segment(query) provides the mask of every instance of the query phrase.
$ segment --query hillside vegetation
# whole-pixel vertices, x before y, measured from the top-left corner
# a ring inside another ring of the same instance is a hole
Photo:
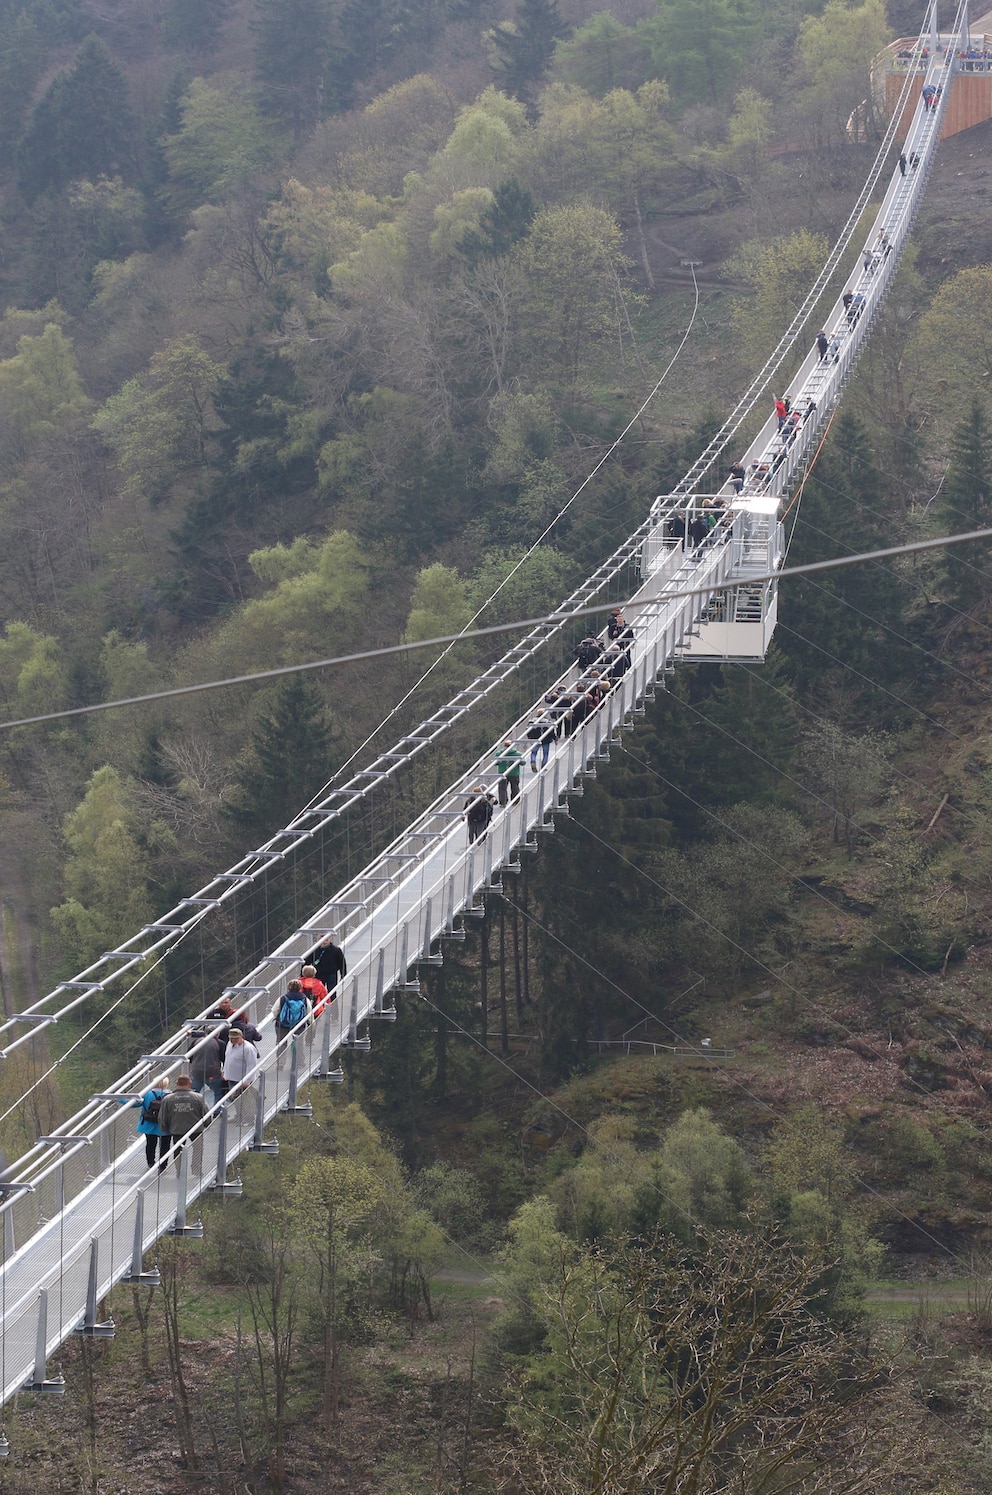
[[[206,1204],[204,1243],[161,1243],[162,1289],[115,1290],[116,1341],[67,1345],[65,1405],[19,1397],[0,1485],[14,1491],[491,1492],[982,1492],[989,1484],[988,1092],[992,1084],[992,882],[989,549],[975,544],[784,587],[776,643],[764,666],[683,666],[525,867],[348,1073],[344,1093],[315,1093],[315,1117],[280,1126],[281,1158],[246,1160],[244,1199]],[[896,1],[618,0],[612,10],[542,0],[176,0],[130,5],[0,0],[0,686],[7,720],[292,664],[538,612],[582,580],[678,478],[791,318],[849,210],[876,147],[846,137],[880,47],[919,28],[922,6]],[[424,660],[359,665],[0,733],[0,987],[8,1016],[126,937],[275,829],[357,754],[358,765],[472,678],[487,648],[462,644],[414,691]],[[793,516],[795,562],[987,525],[992,514],[989,372],[992,259],[986,125],[946,144],[912,249]],[[327,897],[539,692],[569,642],[316,847],[142,978],[102,1018],[91,1003],[0,1066],[0,1141],[12,1158],[244,970],[311,902]],[[643,418],[599,476],[557,517],[671,360],[694,307],[690,260],[702,292],[692,337]]]

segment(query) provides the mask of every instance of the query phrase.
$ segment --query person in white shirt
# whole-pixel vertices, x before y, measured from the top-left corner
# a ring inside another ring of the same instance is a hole
[[[258,1062],[258,1055],[254,1046],[246,1041],[239,1029],[231,1027],[222,1070],[222,1074],[228,1092],[241,1085],[249,1085]]]

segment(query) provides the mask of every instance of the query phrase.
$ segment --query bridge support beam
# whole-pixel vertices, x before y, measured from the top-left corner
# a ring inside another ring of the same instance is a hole
[[[164,1233],[177,1237],[200,1239],[204,1234],[202,1220],[191,1224],[187,1223],[187,1211],[189,1164],[189,1148],[184,1146],[181,1153],[178,1180],[176,1222]]]
[[[65,1391],[65,1381],[61,1372],[53,1378],[46,1375],[48,1306],[49,1289],[43,1289],[39,1291],[38,1305],[38,1319],[35,1361],[33,1378],[24,1384],[24,1390],[35,1392],[62,1395]]]
[[[216,1171],[214,1181],[210,1186],[212,1192],[227,1197],[240,1197],[243,1191],[241,1179],[227,1181],[227,1163],[229,1108],[224,1103],[220,1109],[219,1133]],[[264,1072],[259,1078],[264,1082]]]
[[[253,1139],[248,1150],[274,1156],[278,1154],[279,1148],[278,1140],[264,1141],[265,1108],[265,1094],[267,1074],[264,1070],[258,1070],[256,1081],[256,1112]]]
[[[290,1067],[288,1093],[285,1105],[280,1108],[282,1113],[290,1115],[301,1115],[305,1117],[313,1117],[313,1107],[309,1102],[299,1103],[298,1098],[299,1068],[299,1052],[297,1039],[293,1037],[290,1041]]]
[[[140,1188],[136,1194],[135,1207],[135,1220],[131,1268],[124,1281],[133,1285],[159,1286],[161,1280],[157,1265],[148,1271],[143,1269],[144,1214],[145,1190]]]
[[[115,1324],[113,1318],[100,1322],[97,1318],[98,1268],[98,1239],[92,1236],[91,1242],[87,1297],[83,1323],[75,1329],[74,1333],[91,1338],[110,1339],[115,1336]]]

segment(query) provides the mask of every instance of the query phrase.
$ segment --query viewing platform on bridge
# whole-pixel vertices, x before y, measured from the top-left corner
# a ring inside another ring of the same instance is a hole
[[[962,46],[960,38],[947,33],[936,33],[929,46],[921,46],[918,38],[904,38],[893,41],[879,59],[875,71],[876,97],[883,92],[885,115],[890,118],[898,107],[907,72],[915,73],[896,133],[897,140],[902,144],[907,138],[926,77],[932,52],[942,57],[949,49],[955,55],[953,87],[943,114],[940,139],[945,139],[992,118],[992,16],[991,12],[971,25],[967,46]]]

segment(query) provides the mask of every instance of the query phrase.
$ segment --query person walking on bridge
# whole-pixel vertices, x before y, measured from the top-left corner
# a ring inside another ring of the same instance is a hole
[[[498,786],[498,798],[500,806],[505,806],[509,800],[516,799],[520,792],[520,779],[523,760],[522,754],[513,746],[512,739],[508,738],[504,743],[495,765],[499,775]]]
[[[819,354],[820,361],[823,361],[827,356],[829,341],[825,330],[820,330],[816,337],[816,344]]]
[[[138,1100],[131,1103],[134,1107],[140,1107],[140,1113],[136,1131],[145,1138],[146,1162],[149,1169],[155,1166],[156,1148],[163,1159],[170,1143],[161,1126],[161,1108],[169,1089],[170,1082],[168,1076],[161,1076],[154,1080],[151,1086]]]
[[[191,1080],[188,1075],[181,1075],[177,1078],[175,1091],[163,1100],[160,1113],[160,1123],[163,1133],[160,1171],[166,1167],[165,1154],[174,1143],[178,1143],[202,1123],[208,1108],[203,1096],[192,1089]],[[199,1172],[200,1159],[191,1158],[190,1167]],[[181,1155],[176,1157],[176,1167],[180,1167]],[[202,1154],[202,1147],[197,1143],[197,1152]]]
[[[249,1084],[258,1062],[258,1055],[254,1046],[246,1041],[239,1029],[232,1028],[226,1052],[222,1071],[227,1093],[241,1085]]]
[[[303,960],[302,965],[313,965],[317,976],[324,984],[329,992],[333,992],[339,981],[347,975],[347,964],[343,950],[335,941],[333,934],[328,934]]]

